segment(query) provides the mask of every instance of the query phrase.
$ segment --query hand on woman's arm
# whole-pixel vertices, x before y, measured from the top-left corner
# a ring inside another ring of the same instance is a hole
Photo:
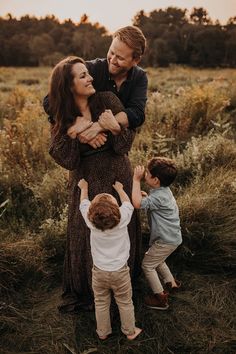
[[[107,140],[107,135],[104,133],[99,133],[96,137],[89,141],[88,144],[94,148],[95,149],[100,147],[105,144],[105,143]]]
[[[85,117],[78,116],[75,122],[67,131],[67,135],[72,139],[78,138],[81,143],[87,143],[93,147],[95,149],[104,145],[107,139],[107,135],[103,132],[99,133],[94,137],[90,140],[88,142],[88,137],[95,135],[96,132],[102,130],[101,126],[100,128],[96,123],[92,130],[89,129],[94,123],[84,118]]]
[[[80,134],[86,130],[90,127],[92,126],[93,122],[92,122],[85,118],[81,116],[78,116],[76,119],[75,123],[69,128],[68,127],[67,133],[70,138],[74,139]]]
[[[121,112],[116,115],[116,117],[115,117],[110,109],[106,109],[99,117],[99,119],[98,121],[100,125],[104,130],[108,130],[111,131],[112,134],[115,135],[119,134],[121,132],[121,128],[117,119]]]
[[[92,125],[81,133],[80,133],[78,138],[81,143],[87,143],[96,137],[99,133],[103,132],[103,128],[100,126],[98,122],[93,122]]]

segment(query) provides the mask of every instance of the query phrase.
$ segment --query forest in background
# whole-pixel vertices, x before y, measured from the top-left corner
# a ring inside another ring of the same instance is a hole
[[[169,64],[181,64],[199,67],[236,67],[236,16],[232,16],[224,26],[217,19],[214,23],[204,8],[194,8],[190,13],[185,9],[174,7],[169,7],[165,9],[158,9],[146,14],[142,9],[135,15],[132,24],[142,29],[147,39],[148,47],[141,64],[146,67],[169,66]],[[69,19],[61,23],[54,15],[38,18],[27,15],[18,19],[9,14],[4,17],[0,17],[0,66],[51,66],[67,55],[75,55],[80,56],[87,60],[98,57],[105,57],[111,41],[111,36],[105,27],[98,23],[92,24],[85,13],[78,24]]]

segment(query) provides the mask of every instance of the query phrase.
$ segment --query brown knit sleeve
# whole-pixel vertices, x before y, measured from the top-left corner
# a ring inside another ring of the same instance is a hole
[[[55,136],[52,132],[51,134],[51,139],[49,149],[49,153],[55,161],[58,164],[68,170],[72,170],[76,169],[79,165],[80,161],[80,143],[78,139],[71,139],[68,135],[64,134],[64,135],[59,133]]]
[[[109,109],[112,111],[113,115],[115,115],[120,112],[123,111],[124,111],[124,107],[122,103],[118,97],[112,92],[108,91],[104,92],[100,92],[99,94],[105,108],[105,109]]]

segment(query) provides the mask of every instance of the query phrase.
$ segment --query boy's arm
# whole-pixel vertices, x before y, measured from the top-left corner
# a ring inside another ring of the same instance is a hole
[[[88,199],[88,183],[85,179],[81,179],[78,183],[78,187],[81,189],[80,202],[82,202],[82,200],[87,199]]]
[[[137,166],[134,171],[133,181],[132,192],[132,200],[133,206],[137,209],[139,209],[141,204],[142,197],[141,184],[141,180],[144,174],[145,169],[144,166]]]
[[[118,194],[121,201],[121,203],[126,202],[124,201],[130,202],[130,199],[126,192],[125,192],[123,188],[123,184],[119,183],[121,182],[116,181],[114,185],[113,186],[113,187],[116,191]]]

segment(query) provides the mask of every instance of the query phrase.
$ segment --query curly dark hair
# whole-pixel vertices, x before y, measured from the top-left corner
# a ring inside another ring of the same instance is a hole
[[[114,228],[116,226],[117,226],[120,221],[121,216],[119,208],[119,206],[112,202],[112,201],[109,196],[110,195],[102,194],[101,195],[97,201],[91,203],[88,213],[88,218],[93,225],[98,229],[102,231],[103,231]]]
[[[153,177],[157,177],[160,181],[160,185],[166,187],[172,184],[175,179],[177,175],[177,168],[175,162],[171,159],[163,157],[156,157],[151,159],[148,163],[147,167]]]

